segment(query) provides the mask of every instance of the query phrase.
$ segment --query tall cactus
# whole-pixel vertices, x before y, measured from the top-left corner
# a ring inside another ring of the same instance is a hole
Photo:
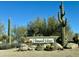
[[[63,2],[61,2],[60,9],[60,14],[58,11],[58,19],[61,25],[61,37],[62,43],[61,43],[63,47],[65,47],[67,43],[66,35],[65,34],[65,30],[67,23],[67,19],[64,20],[65,13],[64,9]]]
[[[8,39],[10,46],[11,44],[11,25],[10,18],[9,16],[8,23]]]

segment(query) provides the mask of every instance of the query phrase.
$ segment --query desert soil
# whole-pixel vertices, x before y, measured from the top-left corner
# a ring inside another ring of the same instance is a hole
[[[0,50],[0,56],[3,57],[79,57],[79,48],[75,48],[77,49],[66,49],[62,51],[63,50],[59,51],[61,50],[49,51],[17,51],[17,49],[12,49],[4,50]]]

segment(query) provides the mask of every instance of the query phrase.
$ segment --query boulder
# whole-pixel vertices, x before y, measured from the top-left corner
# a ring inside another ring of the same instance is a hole
[[[32,47],[28,47],[28,50],[31,51],[34,49]]]
[[[59,50],[63,50],[63,46],[58,43],[55,43],[55,49]]]
[[[72,43],[68,43],[66,47],[66,48],[71,49],[78,48],[78,44]]]
[[[44,44],[44,46],[42,47],[47,48],[45,47],[51,44],[49,44]]]
[[[0,41],[0,45],[1,44],[4,42]]]
[[[27,51],[28,49],[28,45],[24,44],[21,44],[19,48],[19,51]]]
[[[34,49],[38,46],[35,45],[33,45],[31,46],[32,50],[36,50]]]

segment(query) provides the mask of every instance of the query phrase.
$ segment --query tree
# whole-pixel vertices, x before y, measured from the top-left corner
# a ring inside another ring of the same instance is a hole
[[[3,35],[5,34],[4,31],[4,24],[0,23],[0,41],[4,40],[3,39]]]
[[[13,34],[13,36],[14,36],[16,40],[20,41],[21,37],[22,37],[26,38],[27,36],[27,31],[26,27],[22,26],[16,28],[15,26],[12,30]]]
[[[7,40],[8,38],[8,36],[7,35],[3,35],[1,36],[0,37],[0,41]]]
[[[4,24],[0,23],[0,35],[3,35],[4,33]]]
[[[46,26],[45,21],[38,17],[37,19],[29,24],[28,25],[27,30],[28,28],[28,34],[31,36],[43,36],[44,33],[45,35],[44,30],[47,30],[45,28]]]
[[[58,25],[57,20],[53,17],[49,17],[48,20],[48,35],[51,36],[49,35],[54,35],[56,33]]]
[[[47,36],[47,23],[45,18],[44,17],[42,28],[42,32],[43,36]]]

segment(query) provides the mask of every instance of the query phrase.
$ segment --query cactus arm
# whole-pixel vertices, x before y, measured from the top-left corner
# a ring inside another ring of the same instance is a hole
[[[61,24],[62,22],[59,12],[58,13],[58,19]]]
[[[67,17],[65,20],[65,25],[67,25]]]

